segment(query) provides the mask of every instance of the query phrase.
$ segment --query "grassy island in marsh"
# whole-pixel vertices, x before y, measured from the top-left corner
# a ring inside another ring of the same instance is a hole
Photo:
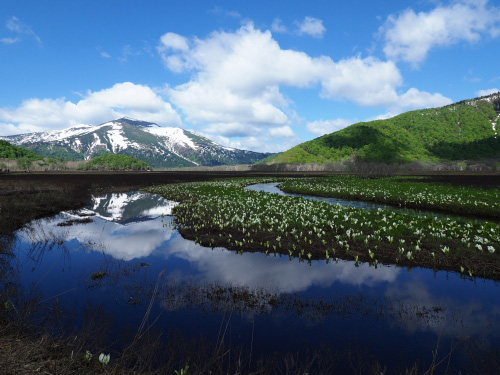
[[[493,187],[458,186],[447,183],[435,183],[424,177],[363,178],[354,176],[333,176],[324,178],[290,179],[280,184],[279,188],[286,192],[318,196],[377,202],[402,207],[430,210],[462,215],[469,215],[500,220],[500,189]]]
[[[271,256],[284,255],[306,261],[317,259],[332,261],[340,259],[369,262],[375,266],[380,262],[411,267],[426,267],[441,270],[451,270],[470,276],[476,276],[500,280],[500,224],[493,222],[474,223],[466,220],[441,219],[431,216],[421,216],[384,210],[368,210],[311,201],[298,197],[290,197],[245,190],[241,187],[255,183],[269,182],[269,179],[229,179],[216,181],[158,186],[148,190],[180,203],[175,209],[175,222],[181,234],[206,246],[221,246],[238,251],[259,251]]]

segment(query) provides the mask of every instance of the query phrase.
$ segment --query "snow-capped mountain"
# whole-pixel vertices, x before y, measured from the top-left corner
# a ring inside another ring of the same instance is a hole
[[[57,157],[73,160],[87,160],[103,152],[109,152],[129,155],[145,161],[154,167],[174,167],[197,166],[229,165],[255,163],[271,154],[260,153],[224,147],[204,137],[177,127],[162,127],[154,123],[131,119],[125,117],[95,126],[89,125],[79,125],[61,130],[0,137],[14,145],[23,146],[44,156]]]

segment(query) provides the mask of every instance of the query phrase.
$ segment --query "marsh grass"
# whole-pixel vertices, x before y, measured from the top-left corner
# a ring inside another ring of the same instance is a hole
[[[488,178],[481,187],[477,185],[477,179],[447,179],[453,184],[442,178],[406,177],[374,178],[364,178],[353,176],[333,176],[335,177],[319,178],[295,179],[286,181],[280,184],[279,188],[286,192],[317,196],[376,202],[401,207],[436,211],[448,213],[500,220],[500,185],[488,185]],[[491,176],[489,180],[495,179]]]
[[[262,252],[269,256],[284,255],[307,262],[314,260],[334,261],[342,259],[366,262],[375,267],[380,263],[393,264],[406,267],[424,267],[440,270],[450,270],[461,273],[465,277],[481,277],[500,280],[500,225],[494,222],[471,223],[464,220],[445,219],[429,216],[423,217],[384,210],[366,210],[328,204],[324,202],[310,201],[300,197],[290,197],[241,189],[245,185],[271,181],[268,179],[229,179],[218,181],[168,185],[147,189],[151,192],[161,194],[168,199],[182,202],[174,208],[176,228],[183,236],[208,247],[223,247],[240,252]]]

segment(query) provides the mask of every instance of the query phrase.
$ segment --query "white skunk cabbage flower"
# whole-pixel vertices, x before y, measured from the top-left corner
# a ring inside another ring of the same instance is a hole
[[[110,359],[110,354],[106,355],[103,353],[101,353],[99,357],[99,361],[104,365],[107,365],[109,363]]]

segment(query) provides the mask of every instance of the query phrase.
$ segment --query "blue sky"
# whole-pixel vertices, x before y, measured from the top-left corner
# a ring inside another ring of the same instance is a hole
[[[389,117],[408,110],[438,106],[496,91],[500,86],[499,56],[500,24],[500,3],[491,0],[421,1],[279,1],[142,1],[123,0],[87,1],[50,0],[44,1],[2,0],[0,11],[0,135],[60,129],[83,123],[96,125],[123,115],[195,131],[227,146],[267,152],[282,151],[301,142],[338,130],[354,122]]]

